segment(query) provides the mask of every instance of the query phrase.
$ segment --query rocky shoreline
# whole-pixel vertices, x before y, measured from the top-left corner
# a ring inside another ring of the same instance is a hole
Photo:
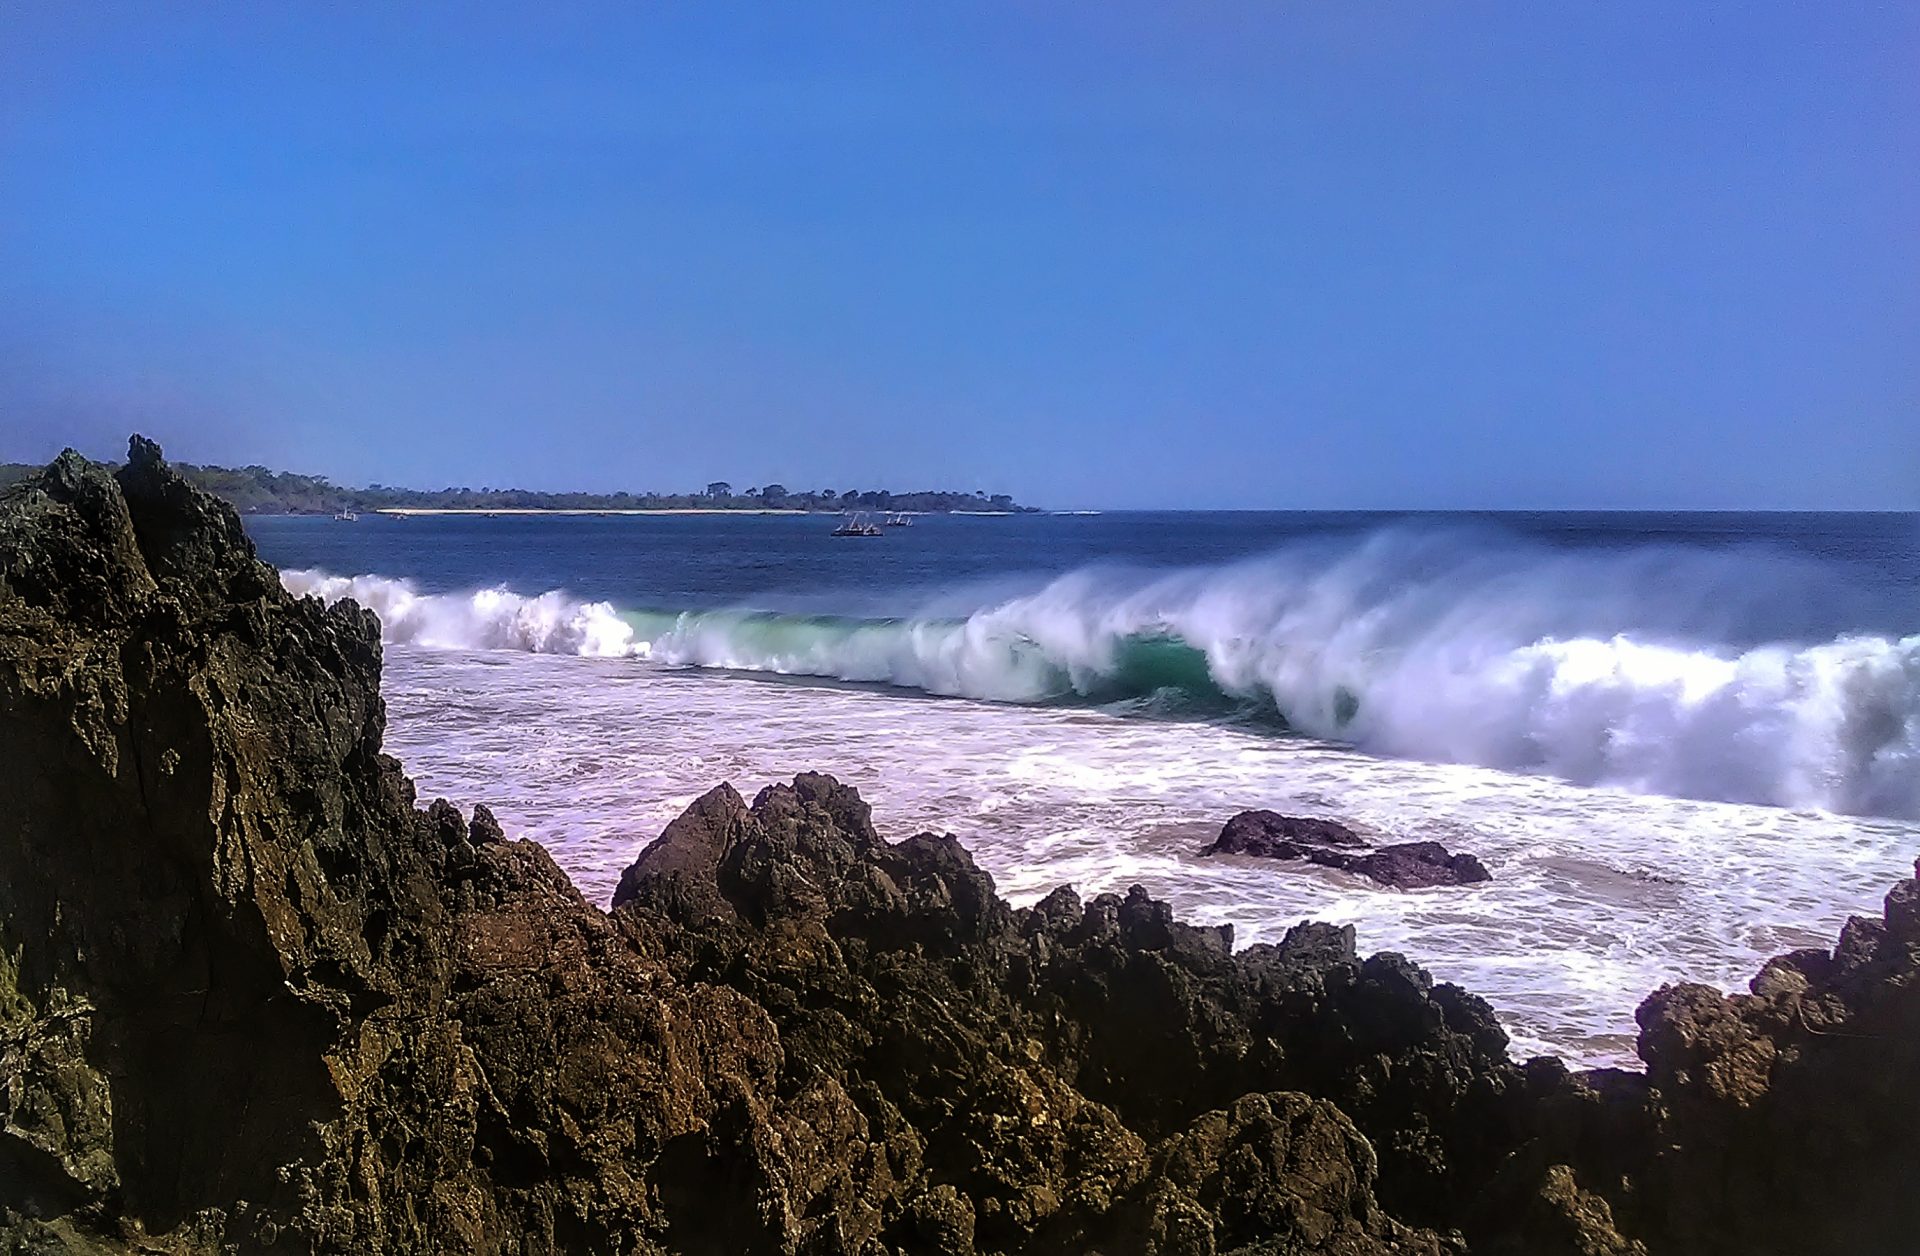
[[[383,754],[378,623],[360,607],[293,599],[254,554],[232,509],[187,485],[139,438],[117,475],[70,454],[0,496],[0,1250],[15,1252],[1102,1253],[1106,1255],[1906,1253],[1920,1248],[1920,882],[1895,885],[1880,916],[1850,920],[1834,947],[1775,958],[1739,996],[1685,984],[1656,990],[1638,1011],[1643,1075],[1511,1059],[1490,1007],[1394,954],[1360,957],[1352,931],[1303,923],[1278,944],[1233,951],[1231,930],[1187,927],[1141,890],[1082,901],[1068,888],[1014,911],[951,836],[883,841],[854,790],[809,773],[746,800],[724,785],[703,796],[638,856],[606,913],[585,902],[540,846],[507,840],[484,807],[419,806],[399,763]]]

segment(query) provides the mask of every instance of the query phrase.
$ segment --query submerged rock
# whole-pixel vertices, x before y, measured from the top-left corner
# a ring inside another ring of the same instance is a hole
[[[419,807],[398,763],[383,755],[377,624],[366,610],[291,598],[254,555],[232,511],[183,483],[139,440],[118,479],[70,454],[0,497],[0,1249],[27,1252],[1024,1253],[1180,1254],[1904,1253],[1920,1219],[1920,1155],[1910,1102],[1920,1085],[1920,884],[1905,882],[1828,951],[1783,956],[1732,999],[1693,985],[1658,991],[1641,1010],[1646,1076],[1514,1064],[1488,1005],[1396,955],[1359,956],[1352,930],[1311,923],[1235,954],[1230,929],[1189,927],[1141,889],[1082,900],[1068,887],[1015,911],[953,837],[881,838],[857,792],[811,773],[746,800],[724,785],[698,800],[634,861],[607,914],[586,903],[538,845],[508,840],[485,808]]]
[[[1201,851],[1202,855],[1237,854],[1305,862],[1359,874],[1389,887],[1404,888],[1470,884],[1490,880],[1490,874],[1475,855],[1451,853],[1439,842],[1423,841],[1388,845],[1368,850],[1366,842],[1347,827],[1331,820],[1285,816],[1268,810],[1251,810],[1232,816],[1214,842]]]

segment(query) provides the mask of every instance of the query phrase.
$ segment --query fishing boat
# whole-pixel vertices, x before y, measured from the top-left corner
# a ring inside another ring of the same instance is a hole
[[[347,509],[339,512],[333,517],[335,521],[350,522],[357,521],[359,516],[352,509]]]
[[[844,518],[838,527],[830,534],[836,537],[877,537],[883,534],[880,527],[868,521],[864,513],[859,513]]]
[[[901,513],[896,513],[889,516],[884,523],[886,527],[909,527],[913,525],[913,521],[908,515]]]

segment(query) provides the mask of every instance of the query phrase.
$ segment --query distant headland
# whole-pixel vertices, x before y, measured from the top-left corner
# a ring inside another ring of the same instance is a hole
[[[716,480],[698,492],[676,494],[652,492],[629,493],[546,492],[512,488],[453,488],[422,490],[375,484],[362,488],[340,486],[323,477],[273,471],[258,464],[239,468],[178,463],[173,465],[190,483],[229,502],[244,514],[337,514],[347,512],[438,513],[792,513],[858,510],[907,513],[1028,513],[1037,509],[1015,503],[1010,495],[954,491],[828,490],[792,491],[779,483],[750,487],[737,494],[730,483]],[[39,471],[37,465],[0,463],[0,488]]]

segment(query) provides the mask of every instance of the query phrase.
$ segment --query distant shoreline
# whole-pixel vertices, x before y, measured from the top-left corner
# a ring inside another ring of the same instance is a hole
[[[470,508],[448,507],[377,507],[357,513],[404,517],[421,516],[539,516],[562,515],[629,516],[694,515],[826,515],[834,513],[787,508],[662,507],[656,508]]]
[[[763,516],[769,515],[834,517],[850,513],[928,517],[943,515],[977,517],[1007,517],[1024,513],[1064,515],[1097,515],[1104,512],[1092,510],[1070,511],[956,510],[935,511],[837,510],[809,510],[793,508],[662,507],[642,508],[583,507],[569,508],[373,507],[355,511],[358,516],[379,515],[393,517],[448,516]],[[338,519],[322,511],[242,512],[249,517]]]
[[[944,490],[790,491],[776,482],[736,495],[727,481],[715,480],[699,491],[685,493],[631,492],[549,492],[512,488],[418,490],[377,484],[362,488],[342,487],[322,477],[275,471],[258,465],[238,467],[174,465],[185,480],[221,498],[246,515],[337,515],[347,512],[398,517],[444,515],[584,515],[830,514],[862,511],[881,514],[986,513],[1023,513],[1035,510],[1015,503],[1010,495]],[[0,488],[32,476],[41,469],[35,464],[0,463]]]

